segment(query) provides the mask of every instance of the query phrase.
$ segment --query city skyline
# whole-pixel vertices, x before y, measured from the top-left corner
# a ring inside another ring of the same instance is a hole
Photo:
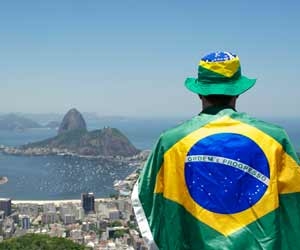
[[[252,1],[251,4],[238,1],[228,1],[223,3],[191,1],[156,1],[146,2],[127,1],[121,2],[83,1],[58,1],[44,2],[32,1],[13,1],[0,3],[1,75],[0,113],[20,112],[29,113],[64,113],[74,107],[83,112],[92,112],[102,116],[166,117],[175,116],[189,117],[198,113],[201,109],[198,97],[184,88],[185,77],[195,77],[197,73],[197,66],[201,57],[209,52],[222,50],[234,52],[240,57],[243,74],[251,78],[257,78],[256,86],[238,99],[237,110],[261,117],[299,117],[300,92],[297,83],[297,69],[300,53],[298,47],[300,38],[298,10],[299,4],[296,0],[284,5],[282,1]]]

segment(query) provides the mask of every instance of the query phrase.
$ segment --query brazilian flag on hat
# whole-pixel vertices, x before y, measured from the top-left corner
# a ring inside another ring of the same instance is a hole
[[[246,77],[241,74],[241,67],[239,58],[235,55],[231,53],[227,52],[215,52],[207,55],[202,58],[199,63],[198,70],[198,78],[187,78],[185,82],[185,86],[191,91],[198,94],[205,96],[210,95],[225,95],[234,96],[239,95],[243,93],[252,87],[255,83],[257,79],[250,79]]]

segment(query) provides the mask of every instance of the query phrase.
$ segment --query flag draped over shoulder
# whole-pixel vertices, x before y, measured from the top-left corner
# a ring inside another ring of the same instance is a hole
[[[273,249],[300,249],[300,174],[299,161],[284,130],[279,127],[251,118],[245,114],[236,112],[231,109],[224,109],[216,114],[202,114],[162,134],[147,161],[132,194],[133,206],[142,235],[153,249]]]

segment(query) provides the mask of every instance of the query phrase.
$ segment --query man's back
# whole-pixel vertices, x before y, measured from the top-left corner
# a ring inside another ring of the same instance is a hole
[[[154,239],[161,249],[187,249],[298,249],[293,246],[286,245],[289,237],[294,238],[292,230],[288,235],[289,227],[300,227],[300,214],[296,207],[290,206],[290,201],[300,190],[300,186],[289,179],[290,173],[288,168],[297,166],[296,157],[283,130],[275,126],[255,119],[230,109],[224,109],[216,114],[204,113],[162,134],[153,154],[148,163],[152,168],[145,167],[144,179],[150,176],[156,176],[149,190],[149,182],[141,180],[139,188],[145,214],[149,221],[150,226],[154,231]],[[286,218],[280,214],[287,209],[294,214],[295,218]],[[300,172],[298,177],[300,181]]]
[[[250,117],[244,113],[236,112],[234,108],[236,96],[213,96],[216,87],[220,92],[220,85],[210,89],[206,86],[207,82],[196,83],[204,78],[199,77],[198,81],[189,80],[193,85],[192,89],[202,92],[202,88],[213,95],[201,96],[204,109],[199,115],[173,129],[168,130],[161,135],[145,166],[133,193],[133,204],[138,222],[144,238],[156,248],[165,249],[300,249],[299,233],[300,229],[300,170],[297,156],[284,130],[279,127]],[[248,81],[240,91],[245,91],[254,82]],[[224,94],[228,94],[226,85],[229,79],[224,79]],[[228,103],[227,107],[219,104],[224,102]],[[234,61],[234,66],[240,66]],[[227,60],[225,66],[229,66]]]

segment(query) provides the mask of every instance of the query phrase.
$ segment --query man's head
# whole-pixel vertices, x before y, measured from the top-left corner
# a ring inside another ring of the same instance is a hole
[[[189,90],[202,96],[217,95],[233,96],[237,96],[243,93],[249,89],[255,84],[256,80],[247,78],[241,74],[241,68],[239,58],[235,55],[228,52],[215,52],[207,55],[202,58],[198,66],[198,78],[186,78],[185,85]]]

